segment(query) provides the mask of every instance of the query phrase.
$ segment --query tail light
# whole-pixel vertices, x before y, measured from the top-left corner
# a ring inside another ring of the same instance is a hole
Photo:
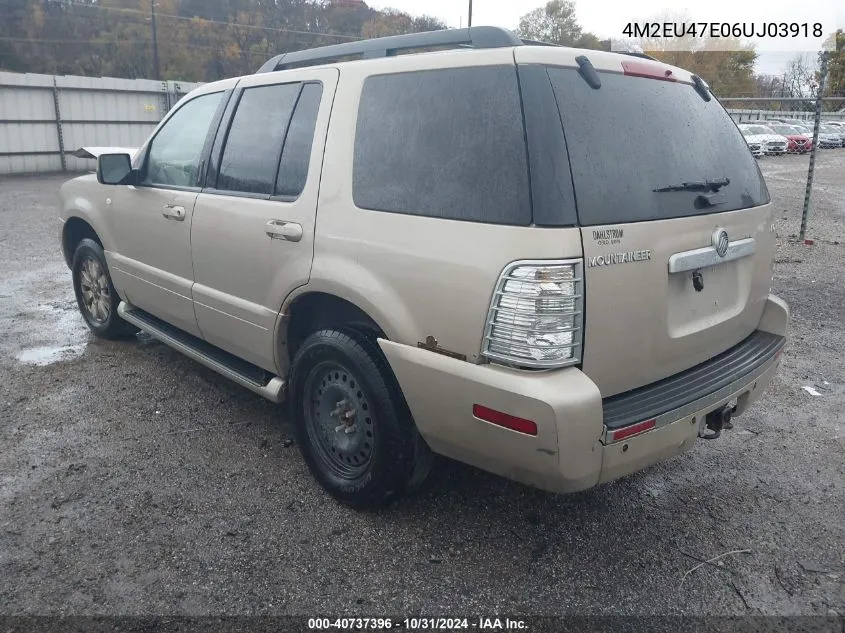
[[[581,361],[581,347],[583,323],[583,263],[581,259],[557,261],[520,261],[508,265],[499,277],[489,311],[483,345],[482,354],[490,360],[518,367],[548,369],[577,364]]]

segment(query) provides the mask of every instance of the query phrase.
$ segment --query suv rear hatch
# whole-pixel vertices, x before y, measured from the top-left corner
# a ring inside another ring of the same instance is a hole
[[[738,129],[718,101],[684,71],[655,62],[592,51],[552,50],[526,47],[515,52],[519,63],[542,64],[552,85],[563,126],[583,244],[585,280],[585,323],[582,370],[599,386],[604,398],[660,380],[706,361],[742,341],[757,328],[770,289],[775,239],[769,195],[758,167]],[[592,60],[580,70],[575,58],[581,52]]]

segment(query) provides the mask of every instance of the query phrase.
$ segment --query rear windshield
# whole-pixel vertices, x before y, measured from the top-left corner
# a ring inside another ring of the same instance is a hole
[[[548,68],[558,103],[570,159],[580,224],[595,225],[655,220],[723,212],[766,204],[769,197],[762,175],[739,130],[716,98],[706,103],[691,85],[601,72],[601,88],[592,89],[576,69]],[[730,180],[714,194],[710,191],[654,191],[693,182],[720,181]],[[710,203],[701,200],[702,193],[709,197]]]

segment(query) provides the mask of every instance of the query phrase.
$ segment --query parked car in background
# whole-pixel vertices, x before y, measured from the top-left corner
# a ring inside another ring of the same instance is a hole
[[[774,132],[771,128],[760,124],[739,124],[738,126],[746,141],[755,156],[764,155],[781,155],[787,152],[788,146],[788,142],[787,138]],[[755,152],[754,146],[759,146],[759,154]]]
[[[737,125],[744,138],[753,156],[760,157],[765,154],[762,141],[749,132],[741,125]]]
[[[795,126],[812,128],[813,121],[805,119],[788,118],[781,120],[786,124]]]
[[[841,129],[835,126],[825,125],[824,124],[819,127],[818,143],[820,148],[841,148],[845,143],[845,129]]]
[[[790,153],[806,153],[812,149],[812,141],[805,132],[794,126],[780,123],[770,125],[770,129],[777,134],[784,136],[788,142],[787,151]]]

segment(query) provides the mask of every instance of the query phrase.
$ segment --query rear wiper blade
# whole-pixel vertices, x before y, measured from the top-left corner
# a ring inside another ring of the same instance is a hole
[[[653,189],[653,192],[695,191],[708,191],[716,192],[721,188],[730,184],[730,178],[723,178],[714,180],[708,180],[701,182],[685,182],[679,185],[674,185]]]

